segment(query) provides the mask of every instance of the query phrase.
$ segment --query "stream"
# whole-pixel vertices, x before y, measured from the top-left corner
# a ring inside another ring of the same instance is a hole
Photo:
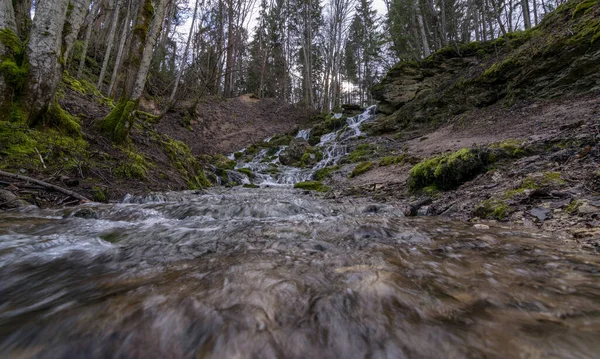
[[[363,199],[327,199],[322,195],[290,188],[290,184],[311,174],[298,169],[274,177],[260,172],[260,160],[253,164],[264,188],[213,188],[209,190],[156,194],[143,197],[129,196],[123,203],[87,204],[72,208],[52,209],[28,208],[0,213],[0,356],[4,358],[483,358],[597,358],[600,351],[600,256],[580,252],[572,243],[550,233],[493,223],[488,227],[430,217],[404,218],[400,208]],[[337,160],[343,135],[324,139],[327,165]],[[342,130],[351,138],[359,133],[350,126]]]

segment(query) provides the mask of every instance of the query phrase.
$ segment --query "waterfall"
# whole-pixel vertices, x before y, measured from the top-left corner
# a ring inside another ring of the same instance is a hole
[[[372,118],[375,113],[375,106],[371,106],[362,113],[346,120],[346,126],[339,130],[323,135],[315,148],[323,153],[323,158],[311,168],[304,168],[282,165],[279,160],[279,155],[289,146],[280,146],[273,154],[273,149],[263,149],[256,154],[250,162],[238,162],[236,169],[247,168],[251,170],[253,174],[252,183],[261,187],[270,186],[289,186],[299,182],[311,180],[315,172],[320,169],[337,164],[348,152],[347,140],[363,135],[360,128],[363,123]],[[311,132],[311,128],[298,131],[296,138],[308,140]],[[250,183],[245,173],[240,175],[245,178],[240,183]],[[342,113],[335,113],[332,118],[338,119],[342,117]],[[234,159],[234,154],[230,154],[227,158]],[[273,137],[269,137],[263,141],[267,142]],[[245,148],[239,152],[246,152]]]

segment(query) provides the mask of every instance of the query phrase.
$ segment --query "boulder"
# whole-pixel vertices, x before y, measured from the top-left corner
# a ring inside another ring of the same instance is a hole
[[[301,161],[302,157],[306,151],[310,147],[309,142],[303,139],[296,138],[291,141],[290,145],[279,155],[280,162],[284,165],[293,165],[293,164]]]
[[[8,209],[21,208],[29,205],[29,203],[21,199],[16,195],[12,192],[7,190],[0,190],[0,209]]]

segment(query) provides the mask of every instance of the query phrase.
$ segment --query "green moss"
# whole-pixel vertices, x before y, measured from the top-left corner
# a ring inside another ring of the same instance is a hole
[[[253,189],[255,188],[259,188],[259,186],[252,184],[245,184],[241,187],[245,188],[249,188]]]
[[[365,173],[373,168],[375,164],[374,162],[361,162],[354,168],[350,175],[350,178],[352,178],[360,175],[364,173]]]
[[[573,200],[565,209],[565,213],[566,212],[569,214],[576,214],[579,208],[582,204],[582,202],[577,200]]]
[[[294,185],[294,188],[309,190],[313,190],[319,192],[325,192],[329,190],[328,187],[324,186],[320,181],[308,181],[304,182],[299,182]]]
[[[223,170],[233,170],[237,164],[237,161],[233,160],[230,160],[225,156],[218,154],[210,158],[210,162],[216,167]]]
[[[92,189],[92,200],[96,202],[100,202],[104,203],[108,202],[108,196],[106,192],[101,187],[95,186]]]
[[[68,88],[82,95],[92,97],[96,101],[103,104],[107,105],[112,108],[115,106],[112,100],[106,97],[99,92],[93,84],[88,81],[84,80],[80,80],[76,79],[72,76],[66,71],[63,72],[62,80],[63,84]]]
[[[395,157],[393,156],[388,156],[381,158],[378,164],[378,165],[382,167],[404,163],[407,158],[407,154],[403,154]]]
[[[24,123],[13,123],[6,121],[0,121],[0,168],[30,168],[37,171],[44,170],[39,156],[43,158],[48,169],[68,171],[79,167],[87,161],[88,155],[86,142],[78,136],[69,136],[54,128],[40,127],[33,129]]]
[[[484,170],[487,163],[487,153],[477,149],[471,149],[465,148],[450,154],[446,154],[427,159],[414,166],[410,171],[409,188],[415,190],[434,184],[443,190],[452,189],[469,180]]]
[[[122,143],[127,139],[132,126],[133,126],[135,113],[139,105],[139,100],[131,101],[122,100],[111,111],[99,124],[100,129],[112,138],[112,140],[118,143]]]
[[[434,197],[439,196],[439,193],[440,191],[437,185],[434,184],[423,188],[423,193],[424,193],[429,196]]]
[[[115,174],[120,177],[128,179],[131,178],[139,179],[141,180],[147,178],[147,171],[151,166],[143,155],[143,154],[136,152],[132,145],[130,148],[120,148],[122,152],[126,155],[126,159],[117,166],[115,170]]]
[[[494,199],[489,199],[481,202],[475,209],[474,214],[475,215],[481,218],[491,219],[502,220],[506,219],[509,214],[514,210],[503,201]]]
[[[325,167],[318,170],[313,174],[313,180],[317,181],[321,181],[331,176],[332,173],[336,171],[341,167],[338,166],[328,166],[330,167]]]
[[[495,63],[491,65],[488,69],[486,69],[482,75],[482,79],[496,79],[501,77],[506,76],[509,71],[517,66],[514,59],[509,58],[499,63]]]
[[[239,172],[245,174],[251,179],[255,176],[250,168],[240,168],[236,170]]]
[[[545,187],[556,186],[560,186],[566,183],[559,172],[541,172],[543,173],[534,174],[527,177],[523,180],[520,188],[527,189],[536,189]]]
[[[525,141],[516,139],[508,139],[503,141],[496,143],[490,145],[489,148],[494,149],[498,149],[502,151],[501,157],[507,157],[516,158],[521,157],[527,154],[527,152],[524,148],[523,145]]]
[[[21,41],[14,31],[8,28],[0,29],[0,43],[9,49],[12,53],[19,53],[23,51],[23,45]]]
[[[76,137],[81,137],[81,126],[78,118],[72,115],[63,109],[55,99],[50,105],[48,109],[46,114],[43,115],[43,120],[44,124],[55,127],[58,129],[63,131],[67,134]]]
[[[310,138],[320,138],[322,135],[339,130],[345,126],[347,120],[345,116],[341,116],[340,118],[334,118],[333,114],[321,114],[321,115],[313,117],[312,120],[318,122],[317,124],[312,127],[310,134]]]
[[[369,144],[360,144],[344,158],[343,162],[354,163],[358,162],[365,161],[374,156],[376,152],[376,147]]]
[[[27,64],[23,65],[18,64],[14,59],[10,58],[5,58],[0,64],[0,72],[4,77],[7,84],[13,88],[18,91],[22,91],[23,88],[28,76],[29,72],[29,68]]]
[[[278,135],[280,136],[275,136],[267,143],[269,147],[272,147],[285,146],[289,145],[293,138],[292,136],[288,135]]]
[[[575,18],[582,13],[587,14],[587,11],[591,10],[599,1],[597,0],[587,0],[579,3],[576,7],[573,13],[572,17],[573,19]]]
[[[196,189],[210,187],[211,183],[207,178],[198,160],[194,157],[189,148],[185,143],[173,139],[166,135],[163,135],[161,142],[164,151],[169,158],[171,164],[181,175],[187,182],[189,189]]]

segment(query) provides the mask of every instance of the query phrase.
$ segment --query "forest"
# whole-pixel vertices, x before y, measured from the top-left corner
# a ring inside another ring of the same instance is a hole
[[[560,5],[561,1],[449,0],[386,0],[379,6],[383,13],[377,12],[372,0],[338,0],[324,1],[300,0],[198,0],[189,2],[170,0],[44,0],[39,2],[2,0],[2,16],[0,20],[2,61],[0,83],[2,116],[35,124],[41,122],[63,121],[56,100],[56,90],[63,76],[76,79],[86,86],[94,88],[117,105],[104,122],[105,131],[119,141],[130,126],[129,120],[143,95],[153,99],[165,113],[178,101],[217,95],[228,98],[251,92],[259,98],[275,98],[327,112],[343,103],[373,104],[371,88],[397,61],[421,59],[440,49],[470,42],[491,40],[518,30],[526,30],[538,24],[546,14]]]

